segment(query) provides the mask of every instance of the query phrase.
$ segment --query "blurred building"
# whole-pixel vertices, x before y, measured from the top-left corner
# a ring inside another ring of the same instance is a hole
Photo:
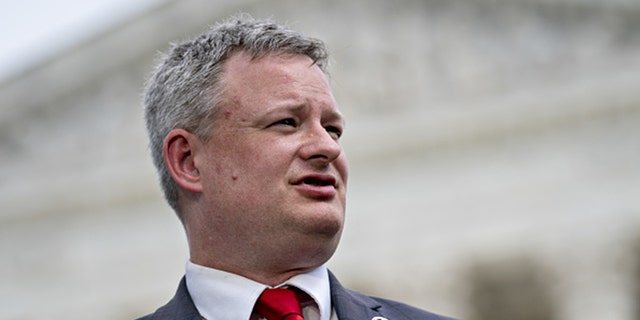
[[[433,311],[467,319],[481,319],[488,303],[520,303],[544,310],[542,317],[561,319],[634,319],[638,298],[633,283],[633,250],[640,225],[640,6],[637,1],[549,0],[309,1],[168,1],[0,84],[0,318],[5,319],[128,319],[150,312],[171,298],[187,260],[186,244],[180,224],[162,198],[148,153],[142,117],[141,94],[159,51],[167,51],[169,41],[191,38],[218,20],[242,11],[258,17],[270,17],[326,41],[332,53],[331,75],[334,92],[349,125],[343,140],[351,164],[347,223],[342,243],[329,265],[345,285],[375,295],[403,300]]]

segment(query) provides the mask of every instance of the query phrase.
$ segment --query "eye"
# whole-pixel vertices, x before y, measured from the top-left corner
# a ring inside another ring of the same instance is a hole
[[[325,129],[335,140],[337,140],[341,137],[343,132],[341,128],[334,126],[326,126]]]
[[[293,118],[285,118],[280,120],[279,120],[271,124],[270,126],[280,126],[278,125],[286,126],[297,127],[297,123],[295,119]]]

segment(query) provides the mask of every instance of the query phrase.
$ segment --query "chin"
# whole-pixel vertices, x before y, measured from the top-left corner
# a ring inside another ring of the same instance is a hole
[[[307,224],[309,234],[315,234],[321,237],[332,238],[339,238],[343,228],[344,222],[344,216],[341,214],[335,214],[324,214],[317,216],[313,219],[310,219],[308,226]]]
[[[336,237],[322,241],[317,240],[310,244],[306,251],[307,257],[304,262],[311,265],[309,266],[314,268],[319,266],[325,263],[332,257],[336,250],[339,242],[340,236],[340,232],[334,236]]]

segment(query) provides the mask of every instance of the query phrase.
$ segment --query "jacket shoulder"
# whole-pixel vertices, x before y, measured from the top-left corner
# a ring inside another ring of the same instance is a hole
[[[332,303],[340,319],[355,319],[359,318],[366,319],[373,319],[377,317],[395,320],[455,320],[452,318],[446,317],[399,302],[383,298],[369,296],[356,291],[344,288],[333,274],[329,272],[330,283],[332,299]]]
[[[202,319],[195,306],[187,289],[185,278],[183,277],[173,298],[165,305],[157,309],[155,312],[139,318],[136,320],[170,320],[168,319],[191,320]]]
[[[383,313],[389,317],[389,319],[409,319],[432,320],[455,320],[455,319],[437,314],[403,303],[396,301],[383,298],[375,297],[369,297],[378,302],[380,307],[379,311]]]

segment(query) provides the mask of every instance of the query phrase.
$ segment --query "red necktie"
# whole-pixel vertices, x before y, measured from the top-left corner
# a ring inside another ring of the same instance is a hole
[[[274,289],[266,289],[260,296],[256,305],[256,310],[269,320],[304,320],[301,310],[300,303],[295,292],[289,289],[279,288]]]

